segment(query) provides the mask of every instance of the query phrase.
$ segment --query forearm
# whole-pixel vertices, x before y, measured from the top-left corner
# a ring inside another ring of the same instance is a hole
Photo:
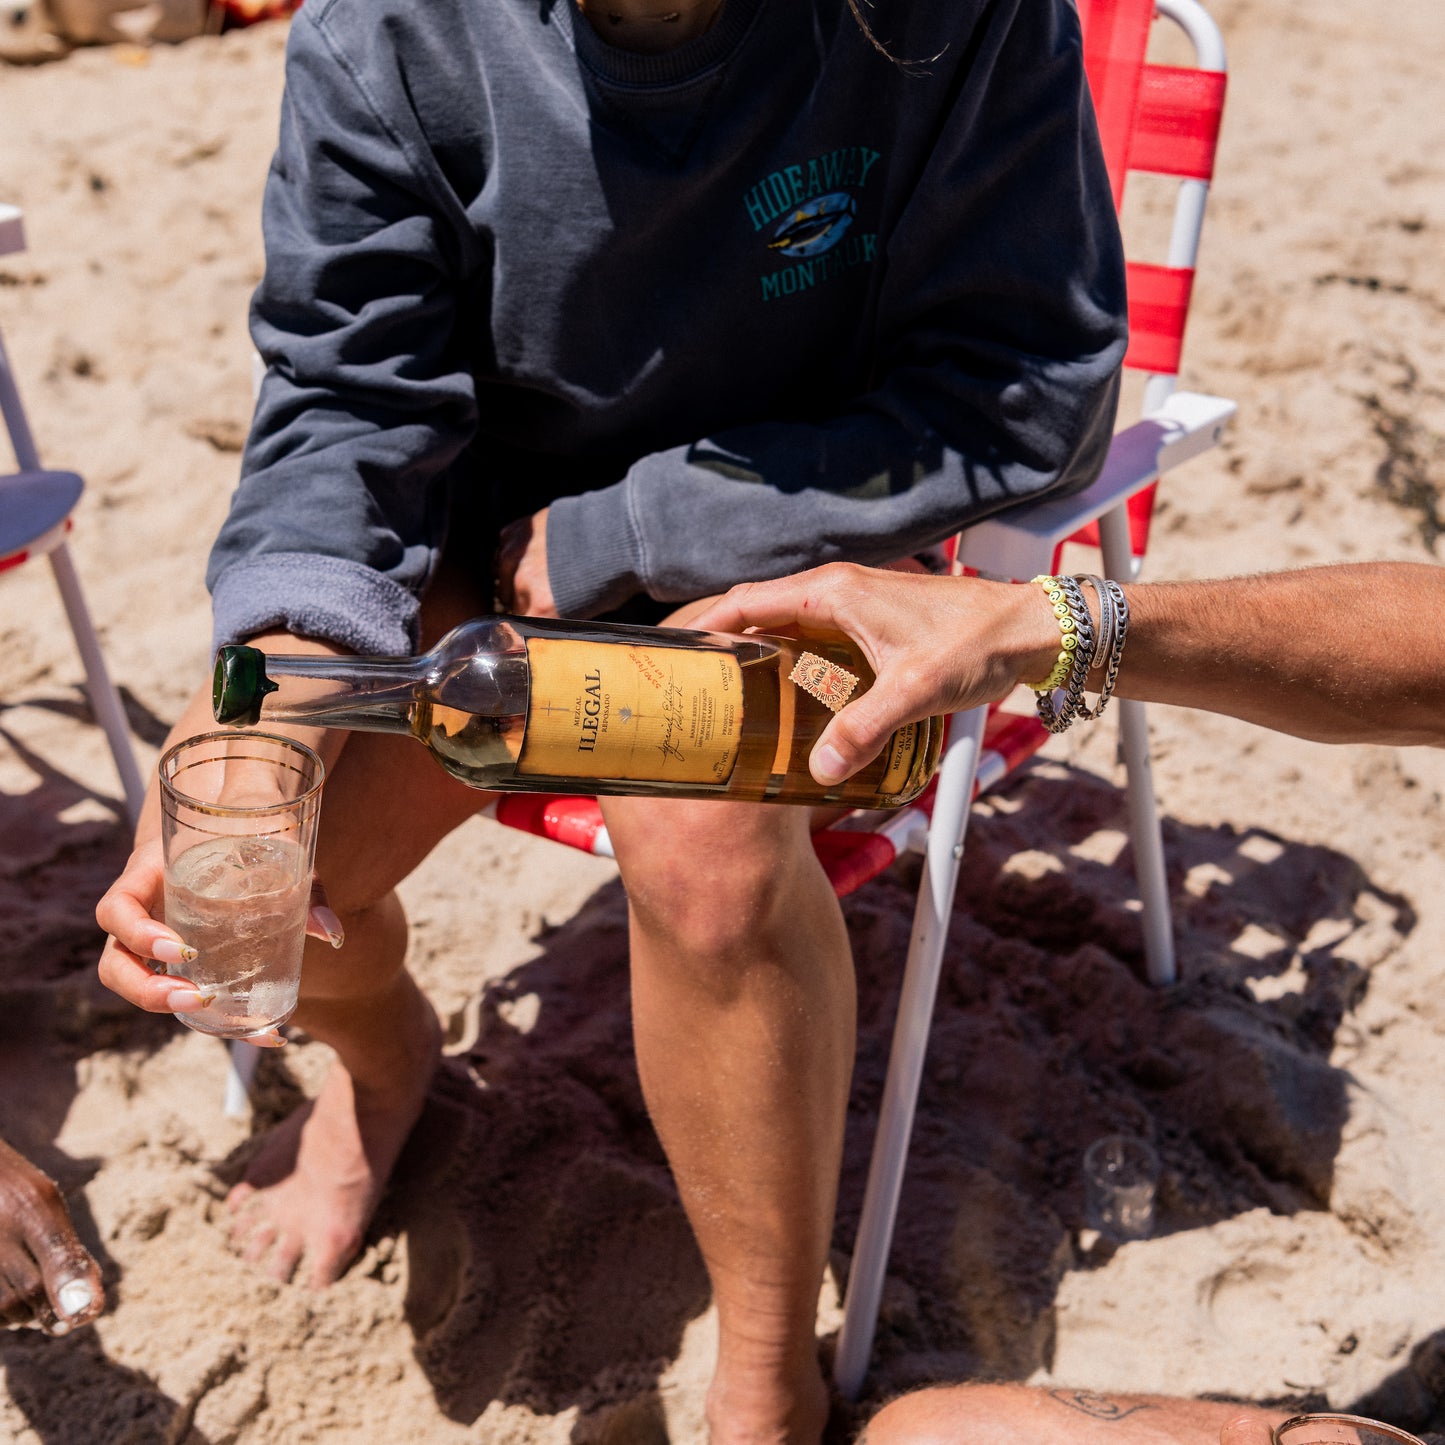
[[[1224,1427],[1244,1415],[1253,1415],[1266,1442],[1270,1425],[1285,1418],[1279,1411],[1254,1411],[1241,1405],[1146,1395],[1129,1395],[1064,1388],[1039,1388],[1016,1385],[967,1385],[925,1390],[894,1402],[869,1426],[858,1445],[952,1445],[1056,1445],[1065,1440],[1070,1445],[1215,1445]]]
[[[1445,569],[1417,564],[1382,563],[1319,568],[1218,582],[1148,584],[1126,588],[1132,618],[1117,685],[1119,695],[1229,714],[1271,728],[1318,741],[1445,745],[1445,632],[1436,621],[1445,609]]]

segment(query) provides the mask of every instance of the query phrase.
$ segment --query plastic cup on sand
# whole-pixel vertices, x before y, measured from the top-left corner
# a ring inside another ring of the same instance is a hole
[[[1424,1445],[1417,1437],[1387,1424],[1354,1415],[1331,1413],[1318,1413],[1295,1417],[1274,1428],[1272,1435],[1273,1445]]]
[[[1145,1238],[1151,1233],[1154,1219],[1154,1203],[1159,1174],[1159,1159],[1153,1148],[1145,1140],[1119,1135],[1108,1135],[1097,1140],[1085,1151],[1083,1168],[1086,1190],[1086,1216],[1090,1226],[1109,1239],[1123,1241]]]

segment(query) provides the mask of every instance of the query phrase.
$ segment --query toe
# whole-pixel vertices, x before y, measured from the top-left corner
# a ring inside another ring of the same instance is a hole
[[[243,1209],[249,1200],[253,1198],[257,1192],[254,1186],[243,1180],[235,1185],[229,1192],[225,1201],[227,1209],[234,1213]]]
[[[241,1249],[241,1256],[247,1263],[259,1264],[278,1238],[278,1231],[274,1225],[263,1223],[250,1230]]]
[[[304,1249],[299,1237],[287,1235],[279,1235],[273,1246],[273,1252],[265,1271],[268,1276],[282,1283],[290,1282]]]

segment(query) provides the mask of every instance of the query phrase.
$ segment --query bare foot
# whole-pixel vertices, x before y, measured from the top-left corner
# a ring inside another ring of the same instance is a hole
[[[34,1327],[58,1337],[96,1317],[105,1305],[99,1266],[77,1238],[65,1201],[52,1180],[0,1139],[0,1327]]]
[[[289,1280],[305,1257],[304,1281],[312,1288],[324,1288],[339,1278],[356,1253],[402,1146],[419,1115],[440,1054],[440,1032],[428,1007],[425,1026],[414,1048],[404,1051],[408,1072],[384,1091],[360,1088],[340,1062],[333,1065],[317,1098],[299,1109],[274,1130],[226,1201],[233,1217],[230,1235],[233,1248],[276,1280]]]
[[[809,1359],[800,1379],[787,1383],[760,1376],[734,1377],[720,1366],[709,1389],[705,1409],[709,1432],[709,1445],[817,1445],[829,1415],[829,1395],[816,1359]]]

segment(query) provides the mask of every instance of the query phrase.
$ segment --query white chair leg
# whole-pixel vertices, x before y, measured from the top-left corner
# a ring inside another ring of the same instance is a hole
[[[1127,798],[1137,880],[1143,909],[1143,934],[1147,980],[1160,987],[1176,982],[1177,972],[1161,828],[1153,786],[1145,706],[1137,701],[1118,699],[1120,735],[1127,776]],[[1124,582],[1133,580],[1135,572],[1129,540],[1126,508],[1121,506],[1098,519],[1106,575]]]
[[[851,1267],[834,1368],[835,1384],[845,1399],[855,1398],[861,1386],[872,1347],[948,927],[959,871],[987,709],[981,707],[956,717],[939,772],[939,779],[878,1125]]]
[[[92,708],[110,746],[119,775],[131,824],[137,824],[144,795],[144,786],[135,759],[120,699],[110,679],[96,635],[67,546],[63,542],[49,553],[49,558],[85,670]]]
[[[244,1118],[248,1112],[250,1105],[249,1092],[259,1061],[260,1050],[254,1046],[233,1040],[228,1047],[228,1068],[225,1088],[223,1112],[226,1118]]]
[[[1146,710],[1142,702],[1120,699],[1119,729],[1127,776],[1127,798],[1137,880],[1141,898],[1146,972],[1149,982],[1159,987],[1175,983],[1177,972],[1160,821],[1152,781]]]

